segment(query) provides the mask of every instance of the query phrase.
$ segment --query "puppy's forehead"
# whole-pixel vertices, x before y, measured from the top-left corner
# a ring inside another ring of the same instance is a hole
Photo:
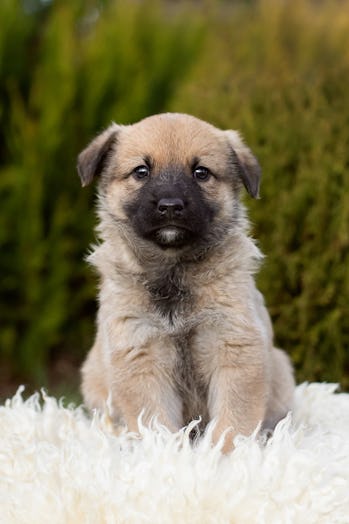
[[[148,157],[159,165],[174,163],[192,162],[194,158],[201,159],[218,158],[223,156],[227,151],[227,142],[222,131],[207,123],[189,115],[179,114],[162,114],[147,118],[133,125],[124,127],[118,141],[119,145],[118,150],[124,161],[134,158]]]

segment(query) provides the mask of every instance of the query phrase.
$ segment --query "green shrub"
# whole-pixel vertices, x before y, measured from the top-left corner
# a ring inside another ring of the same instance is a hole
[[[155,2],[109,2],[60,0],[51,4],[33,0],[21,2],[5,0],[0,5],[0,18],[5,31],[0,32],[1,94],[1,123],[4,159],[1,166],[0,191],[2,210],[0,221],[1,262],[0,355],[2,363],[25,378],[42,384],[45,380],[48,361],[58,353],[80,360],[91,342],[94,330],[94,280],[82,259],[93,237],[93,190],[82,191],[75,170],[75,160],[78,153],[95,134],[114,119],[125,123],[165,109],[166,104],[198,53],[200,39],[199,20],[190,21],[181,7],[171,11]]]

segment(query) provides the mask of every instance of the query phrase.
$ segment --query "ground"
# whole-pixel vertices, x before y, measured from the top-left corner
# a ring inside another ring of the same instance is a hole
[[[0,403],[3,404],[4,400],[13,396],[21,384],[24,384],[26,388],[24,397],[30,396],[34,392],[44,387],[51,396],[58,398],[65,397],[67,402],[73,402],[78,405],[83,401],[79,391],[80,383],[80,363],[73,359],[69,359],[65,356],[64,358],[60,357],[56,358],[51,364],[47,371],[47,378],[39,383],[26,377],[12,375],[6,365],[0,365]]]

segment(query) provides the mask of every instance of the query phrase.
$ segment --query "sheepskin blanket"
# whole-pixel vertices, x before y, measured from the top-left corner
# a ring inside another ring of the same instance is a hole
[[[89,524],[136,523],[167,524],[171,523],[208,524],[214,523],[257,524],[322,524],[349,524],[349,394],[335,394],[336,385],[314,383],[301,385],[296,388],[294,411],[278,424],[270,439],[258,437],[256,433],[249,437],[237,437],[235,450],[228,456],[221,455],[219,444],[213,448],[210,443],[210,427],[206,435],[193,444],[188,437],[193,425],[175,434],[156,424],[150,429],[141,426],[141,438],[124,431],[118,435],[114,433],[107,415],[89,418],[81,407],[63,407],[62,403],[42,393],[23,401],[22,388],[0,408],[0,524]]]

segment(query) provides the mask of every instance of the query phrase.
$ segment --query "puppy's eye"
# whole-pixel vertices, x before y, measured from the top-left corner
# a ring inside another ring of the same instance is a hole
[[[197,166],[199,167],[194,168],[193,173],[194,178],[198,180],[199,181],[206,181],[210,178],[211,174],[208,168],[201,166]]]
[[[150,172],[150,168],[148,166],[144,165],[140,165],[133,170],[132,174],[135,179],[140,180],[145,178],[149,176]]]

